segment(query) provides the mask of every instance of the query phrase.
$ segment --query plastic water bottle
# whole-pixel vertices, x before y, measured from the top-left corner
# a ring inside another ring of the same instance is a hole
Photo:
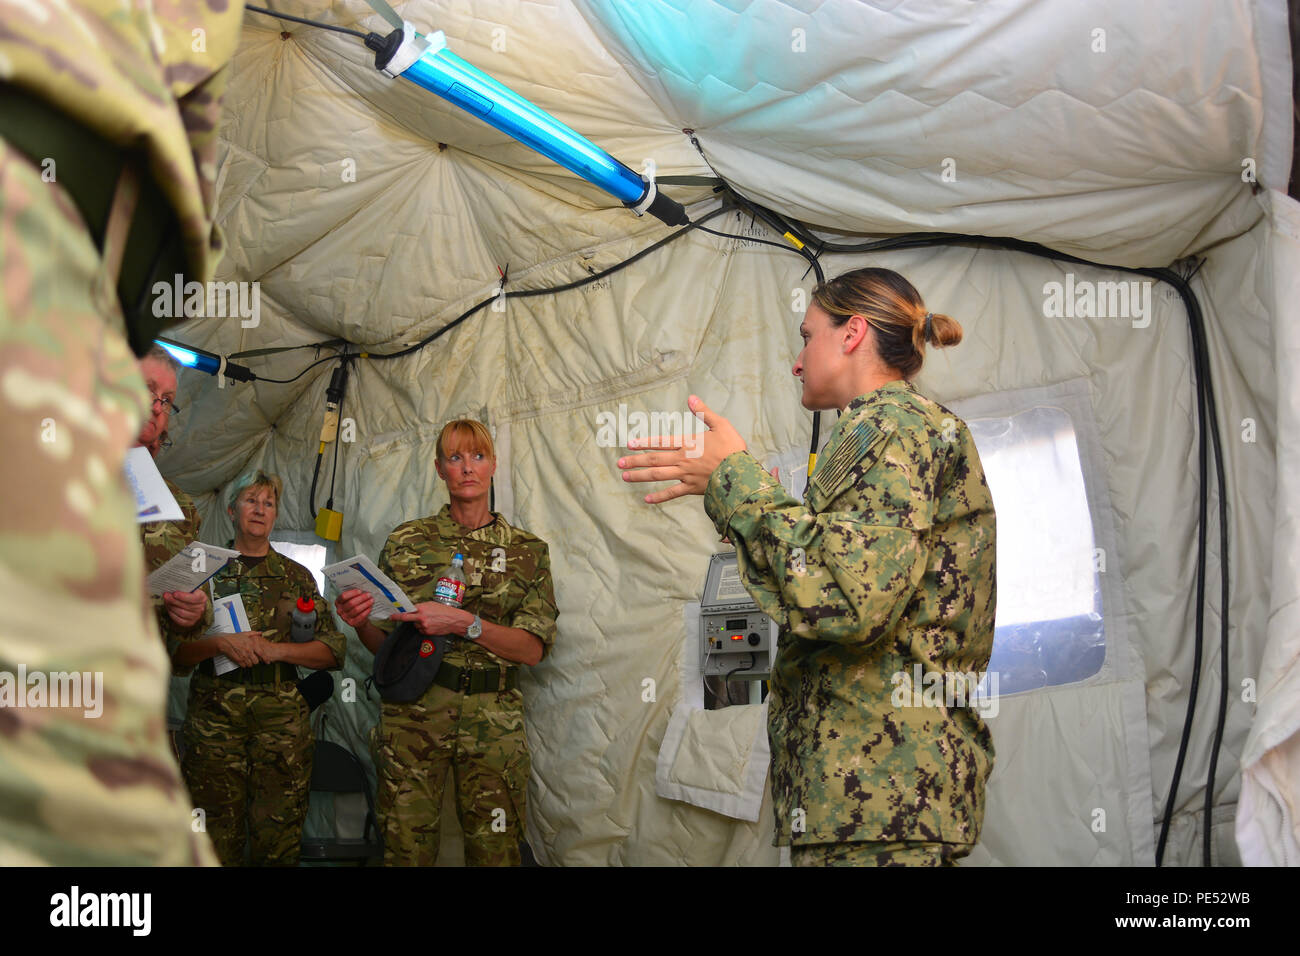
[[[463,605],[467,581],[462,569],[464,559],[462,553],[455,553],[451,565],[441,571],[437,580],[435,589],[434,600],[452,607],[459,608]]]
[[[314,628],[317,617],[313,597],[300,597],[292,611],[291,634],[292,641],[300,643],[314,640]]]

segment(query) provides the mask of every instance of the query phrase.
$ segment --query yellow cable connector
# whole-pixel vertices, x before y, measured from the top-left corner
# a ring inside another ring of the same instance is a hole
[[[343,513],[325,508],[320,508],[317,514],[315,531],[318,537],[331,541],[339,541],[341,536],[341,529]]]
[[[791,232],[786,232],[783,237],[787,240],[797,249],[801,250],[804,248],[805,244],[796,237]]]

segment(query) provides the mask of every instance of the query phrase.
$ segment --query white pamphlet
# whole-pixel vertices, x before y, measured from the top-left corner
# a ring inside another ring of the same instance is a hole
[[[236,594],[213,600],[214,625],[206,632],[205,636],[227,633],[233,634],[250,631],[250,627],[241,596]],[[219,676],[239,667],[236,663],[223,654],[218,654],[213,659],[215,673]]]
[[[409,612],[415,610],[415,606],[398,585],[382,572],[374,562],[364,555],[360,555],[325,567],[321,570],[340,592],[355,588],[372,595],[374,602],[371,618],[386,619],[396,612]]]
[[[154,597],[170,591],[190,592],[197,589],[231,559],[240,556],[238,551],[193,541],[164,564],[148,576],[149,593]]]
[[[184,519],[184,515],[171,493],[148,450],[142,446],[128,450],[125,461],[125,473],[128,485],[135,499],[138,523],[148,523],[158,521],[179,521]]]

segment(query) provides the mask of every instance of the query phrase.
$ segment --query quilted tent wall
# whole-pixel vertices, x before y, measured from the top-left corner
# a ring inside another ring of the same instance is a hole
[[[1248,808],[1244,847],[1294,847],[1297,599],[1300,595],[1297,342],[1291,305],[1296,261],[1296,206],[1284,194],[1291,160],[1290,57],[1282,2],[1033,3],[1028,0],[904,3],[683,0],[409,3],[394,6],[421,31],[444,30],[450,47],[638,169],[650,158],[661,177],[720,177],[745,196],[836,237],[937,231],[1018,238],[1109,266],[1154,267],[1203,258],[1192,284],[1205,314],[1227,478],[1231,625],[1228,708],[1213,800],[1214,858],[1235,862],[1237,817]],[[529,837],[547,863],[776,863],[768,806],[753,823],[656,793],[656,761],[674,708],[684,700],[682,607],[697,597],[716,537],[696,501],[653,510],[618,479],[615,450],[597,444],[597,415],[619,409],[682,410],[693,392],[730,417],[762,460],[798,460],[811,432],[790,367],[798,348],[797,291],[811,288],[806,262],[787,251],[694,232],[596,284],[485,310],[409,358],[358,362],[343,413],[356,419],[357,441],[341,446],[334,505],[346,514],[338,555],[377,554],[391,528],[446,501],[432,468],[432,441],[445,420],[467,414],[489,421],[503,442],[497,501],[510,519],[549,540],[561,615],[556,649],[524,684],[533,758]],[[248,14],[228,94],[218,204],[230,250],[221,277],[260,282],[261,324],[194,319],[176,337],[222,354],[342,340],[376,354],[416,342],[496,291],[507,266],[510,290],[555,287],[622,261],[670,233],[425,91],[378,74],[356,40]],[[999,754],[978,862],[1149,863],[1175,762],[1193,659],[1197,442],[1187,319],[1178,298],[1156,293],[1151,324],[1046,317],[1043,286],[1070,271],[1100,281],[1125,275],[987,247],[958,246],[822,259],[829,275],[865,263],[897,268],[967,330],[961,347],[931,356],[918,386],[942,402],[1074,384],[1094,422],[1122,589],[1105,611],[1114,634],[1102,672],[1083,683],[1008,696],[992,725]],[[204,539],[224,543],[229,526],[214,494],[252,463],[285,476],[281,530],[312,530],[307,497],[331,361],[290,383],[225,387],[187,372],[180,387],[193,413],[161,468],[206,506]],[[1218,487],[1210,495],[1208,591],[1200,696],[1166,858],[1196,860],[1218,694]],[[378,709],[365,693],[328,703],[329,733],[363,754]],[[361,1],[280,4],[282,11],[381,32],[387,28]],[[261,376],[287,379],[331,351],[326,347],[246,359]],[[666,186],[698,218],[719,205],[708,185]],[[778,237],[729,211],[710,226],[769,240]],[[345,677],[364,678],[371,656],[353,641]]]

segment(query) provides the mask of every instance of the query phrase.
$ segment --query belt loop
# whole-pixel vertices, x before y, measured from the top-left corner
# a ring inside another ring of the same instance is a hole
[[[109,281],[110,288],[116,288],[129,234],[140,192],[140,178],[136,160],[132,157],[125,161],[118,179],[106,223],[103,250],[103,265]]]

